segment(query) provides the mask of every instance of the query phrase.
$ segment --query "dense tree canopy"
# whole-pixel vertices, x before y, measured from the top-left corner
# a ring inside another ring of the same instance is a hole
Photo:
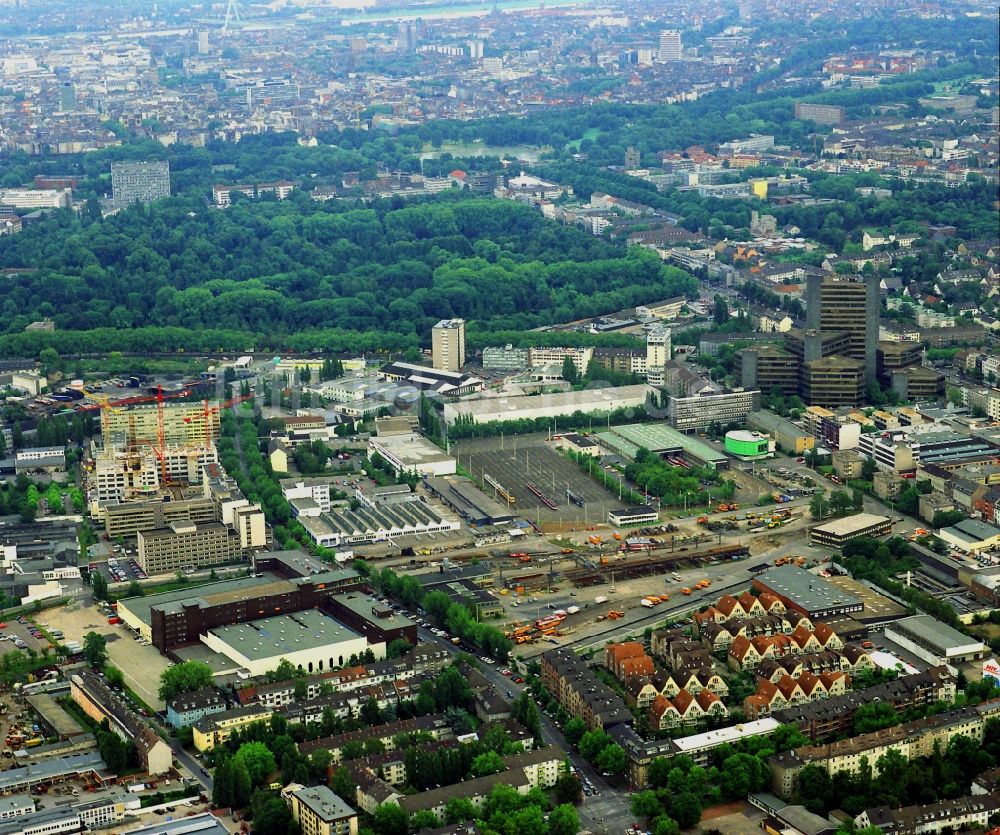
[[[696,293],[696,281],[684,272],[663,265],[653,253],[611,246],[580,229],[551,223],[527,206],[454,194],[401,208],[386,200],[364,209],[348,203],[316,203],[303,193],[283,202],[240,202],[225,211],[207,209],[201,201],[178,198],[85,223],[66,211],[0,242],[0,267],[38,268],[8,276],[2,311],[6,338],[0,339],[0,352],[39,353],[46,347],[86,351],[94,340],[121,350],[202,350],[257,345],[311,349],[289,335],[312,333],[321,348],[337,347],[337,333],[349,334],[353,349],[396,348],[427,340],[431,325],[443,316],[459,316],[495,328],[520,329],[609,312],[678,293]],[[55,319],[56,335],[22,334],[25,325],[43,316]],[[63,331],[89,331],[83,343]]]

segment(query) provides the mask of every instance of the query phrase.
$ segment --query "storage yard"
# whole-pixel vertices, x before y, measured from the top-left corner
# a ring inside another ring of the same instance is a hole
[[[506,439],[480,439],[461,442],[453,447],[459,466],[469,472],[488,494],[495,493],[496,500],[506,502],[501,490],[507,491],[514,500],[510,504],[513,511],[552,530],[566,529],[604,523],[609,509],[623,506],[619,500],[546,442],[544,436],[535,435]],[[492,485],[487,479],[487,475],[497,483]],[[575,496],[583,505],[573,501]]]

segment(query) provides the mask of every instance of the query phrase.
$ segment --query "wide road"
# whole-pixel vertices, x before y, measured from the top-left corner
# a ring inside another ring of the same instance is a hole
[[[621,835],[633,822],[629,798],[626,792],[608,787],[593,766],[581,757],[567,741],[557,726],[545,713],[540,713],[543,741],[561,748],[582,779],[586,778],[596,789],[598,793],[589,797],[585,795],[583,803],[579,810],[582,829],[609,835]],[[481,668],[482,673],[501,695],[515,698],[523,691],[525,686],[516,684],[499,672],[503,665],[482,663]],[[421,641],[440,645],[454,655],[464,651],[420,626],[418,634]]]

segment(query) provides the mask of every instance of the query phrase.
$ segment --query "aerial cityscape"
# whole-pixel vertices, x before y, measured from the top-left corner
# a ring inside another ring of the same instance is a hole
[[[996,4],[973,0],[804,0],[271,0],[0,0],[0,835],[577,835],[897,835],[1000,834],[1000,18]]]

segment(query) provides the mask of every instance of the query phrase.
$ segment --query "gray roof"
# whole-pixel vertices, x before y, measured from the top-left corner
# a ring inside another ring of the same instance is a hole
[[[229,835],[228,831],[218,818],[208,812],[188,817],[181,817],[172,821],[161,819],[149,825],[129,830],[124,830],[125,835]]]
[[[0,793],[5,794],[26,782],[34,783],[51,781],[69,775],[92,771],[106,772],[106,765],[98,752],[93,751],[48,759],[11,769],[0,771]]]
[[[410,618],[395,612],[386,605],[379,602],[372,597],[359,593],[351,593],[333,595],[333,600],[356,614],[360,617],[382,629],[401,629],[416,625]]]
[[[805,609],[810,611],[860,605],[862,601],[857,597],[830,584],[824,579],[796,566],[773,567],[762,573],[756,578],[763,584],[782,596],[786,597]]]
[[[246,658],[257,659],[270,658],[304,650],[317,648],[361,637],[354,631],[317,610],[306,610],[290,615],[281,615],[245,623],[215,628],[208,631]]]
[[[30,814],[30,819],[25,817],[17,817],[0,823],[0,835],[21,835],[29,824],[33,828],[39,827],[43,824],[51,824],[53,832],[65,832],[71,830],[62,828],[61,823],[65,821],[78,820],[78,814],[74,809],[67,807],[58,807],[49,809],[42,809]],[[43,831],[39,828],[34,831]]]
[[[324,785],[318,785],[313,787],[304,788],[294,793],[294,797],[309,808],[325,822],[330,822],[352,817],[357,813],[328,787]]]
[[[255,576],[219,581],[147,596],[127,598],[119,603],[146,625],[151,624],[150,611],[154,607],[168,611],[178,611],[184,602],[199,602],[205,606],[205,598],[213,594],[247,591],[247,597],[254,597],[253,588],[274,582],[282,578],[272,574],[262,576]]]
[[[918,614],[895,622],[886,628],[893,631],[902,630],[918,638],[923,642],[943,651],[954,648],[967,647],[973,645],[984,646],[978,639],[968,636],[927,614]]]
[[[978,540],[987,540],[1000,535],[1000,528],[977,519],[964,519],[955,524],[953,528],[957,529],[974,537]]]

